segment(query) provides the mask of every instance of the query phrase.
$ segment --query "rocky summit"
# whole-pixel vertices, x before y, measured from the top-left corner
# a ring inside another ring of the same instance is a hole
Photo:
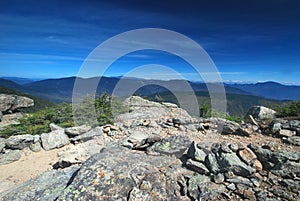
[[[0,164],[8,164],[19,160],[24,150],[37,153],[43,150],[49,151],[63,147],[67,148],[58,154],[58,160],[54,161],[51,169],[24,183],[13,187],[0,193],[0,200],[15,200],[19,201],[34,200],[52,201],[91,200],[123,200],[138,201],[151,200],[155,201],[164,200],[202,201],[207,200],[256,200],[260,201],[291,200],[299,200],[300,194],[300,121],[276,119],[273,111],[263,108],[255,107],[248,112],[249,122],[240,124],[219,118],[193,118],[185,111],[173,104],[167,103],[156,103],[134,96],[124,101],[129,107],[129,113],[118,115],[114,124],[92,128],[88,126],[80,126],[65,129],[51,123],[52,132],[34,136],[30,135],[14,136],[7,139],[0,139]]]
[[[9,113],[15,111],[16,109],[30,107],[34,105],[34,101],[32,99],[22,96],[12,95],[4,94],[0,94],[0,103],[1,101],[0,107],[0,111],[3,113]]]
[[[31,99],[27,97],[15,95],[7,94],[0,94],[0,128],[13,124],[19,124],[16,120],[22,117],[21,113],[18,112],[18,109],[22,108],[26,108],[34,106],[34,100]]]

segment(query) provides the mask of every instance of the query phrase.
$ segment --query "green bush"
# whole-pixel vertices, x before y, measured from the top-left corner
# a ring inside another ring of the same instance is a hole
[[[71,104],[67,104],[66,103],[58,105],[57,105],[29,114],[23,116],[19,121],[20,124],[16,125],[11,125],[2,130],[0,135],[3,137],[7,137],[12,135],[29,134],[39,134],[43,133],[50,132],[50,126],[49,128],[50,123],[54,123],[60,126],[68,127],[69,126],[73,126],[72,108]]]
[[[204,103],[204,104],[201,105],[199,109],[200,117],[205,117],[203,118],[211,117],[211,110],[210,106]]]
[[[211,110],[210,106],[204,103],[199,107],[200,117],[208,118],[211,117],[217,117],[226,119],[232,121],[240,123],[243,119],[241,116],[234,115],[234,116],[229,115],[225,113],[212,110]]]
[[[300,101],[292,101],[276,107],[275,108],[278,117],[295,117],[299,119],[300,119]]]
[[[24,115],[24,117],[19,120],[20,124],[16,125],[11,125],[0,131],[0,137],[8,137],[12,135],[29,134],[38,134],[50,132],[50,123],[54,123],[62,127],[70,127],[74,126],[73,112],[71,104],[64,103],[47,108],[31,114]],[[79,116],[79,124],[87,123],[91,116],[90,111],[90,107],[95,107],[98,122],[94,125],[90,125],[93,127],[106,124],[113,123],[114,116],[112,112],[111,105],[114,104],[115,108],[121,112],[126,111],[120,102],[106,94],[103,95],[94,99],[90,96],[87,96],[84,101],[80,105],[79,109],[74,113]]]
[[[111,107],[112,99],[108,94],[104,93],[103,95],[99,97],[93,98],[92,94],[87,96],[76,106],[74,113],[76,116],[77,123],[81,125],[86,124],[94,127],[100,125],[108,124],[113,123],[113,116]],[[94,107],[95,108],[96,118],[97,118],[97,122],[95,123],[93,118],[94,114],[93,113],[94,111],[90,109]]]
[[[230,121],[233,121],[239,123],[241,123],[243,120],[244,119],[240,116],[234,115],[236,116],[229,116],[229,115],[224,118]]]

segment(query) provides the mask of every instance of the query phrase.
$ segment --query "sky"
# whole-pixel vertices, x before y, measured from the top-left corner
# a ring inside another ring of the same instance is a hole
[[[112,0],[108,1],[100,0],[29,0],[25,1],[17,0],[0,0],[0,77],[6,76],[36,78],[55,78],[73,76],[77,76],[86,58],[96,47],[112,37],[127,31],[144,28],[159,28],[175,31],[193,40],[203,47],[214,63],[221,77],[224,82],[255,82],[274,81],[286,84],[293,84],[300,85],[300,1],[294,0],[188,0],[166,0],[162,1],[152,0]],[[158,50],[143,50],[130,53],[116,60],[105,73],[106,76],[122,76],[127,74],[148,79],[173,79],[162,66],[168,66],[187,79],[195,81],[201,81],[191,65],[176,55]],[[135,74],[130,72],[139,66],[149,66],[147,72],[139,71]],[[153,64],[158,66],[152,68]]]

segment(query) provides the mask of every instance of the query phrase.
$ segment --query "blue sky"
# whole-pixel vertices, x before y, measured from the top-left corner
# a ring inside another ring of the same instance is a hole
[[[300,85],[300,2],[295,0],[226,0],[189,0],[185,1],[171,0],[157,1],[151,0],[113,0],[109,1],[93,0],[62,0],[40,1],[0,0],[0,76],[8,76],[38,78],[51,78],[76,76],[84,60],[94,48],[111,37],[129,30],[149,27],[169,29],[185,35],[199,43],[208,53],[216,65],[224,81],[243,82],[274,81],[283,83]],[[113,64],[106,75],[116,76],[124,74],[136,66],[154,63],[170,66],[188,79],[199,81],[193,76],[193,72],[188,64],[175,56],[157,51],[135,52],[120,59]],[[164,71],[157,68],[152,74],[146,73],[140,77],[149,78],[164,78]]]

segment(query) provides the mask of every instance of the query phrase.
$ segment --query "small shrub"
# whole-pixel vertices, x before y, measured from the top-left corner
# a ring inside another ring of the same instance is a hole
[[[63,103],[55,106],[40,110],[40,111],[26,115],[18,121],[21,123],[17,125],[11,125],[7,127],[0,131],[0,137],[4,137],[6,138],[12,135],[33,134],[38,134],[50,132],[50,123],[54,123],[62,127],[71,127],[75,125],[73,117],[72,104]],[[80,118],[82,124],[91,117],[90,110],[91,107],[95,107],[97,118],[97,124],[90,126],[95,126],[113,123],[114,117],[111,107],[112,103],[113,103],[118,113],[122,113],[124,111],[128,111],[122,105],[121,103],[107,94],[103,94],[103,95],[92,100],[91,96],[87,96],[83,104],[80,106],[78,111],[76,111]]]
[[[243,119],[241,116],[228,116],[230,115],[226,116],[225,120],[226,119],[230,121],[233,121],[239,123],[241,123]]]
[[[275,107],[275,109],[277,113],[277,117],[295,117],[299,119],[300,119],[300,101],[292,101],[279,106]]]
[[[235,115],[233,116],[227,114],[223,112],[219,112],[214,110],[211,110],[210,106],[205,104],[202,104],[199,109],[200,113],[200,117],[208,118],[211,117],[217,117],[229,120],[229,121],[233,121],[239,123],[244,119],[240,116]]]
[[[210,106],[204,103],[204,104],[201,105],[199,109],[200,117],[202,117],[207,118],[212,116],[211,114],[211,110]]]

